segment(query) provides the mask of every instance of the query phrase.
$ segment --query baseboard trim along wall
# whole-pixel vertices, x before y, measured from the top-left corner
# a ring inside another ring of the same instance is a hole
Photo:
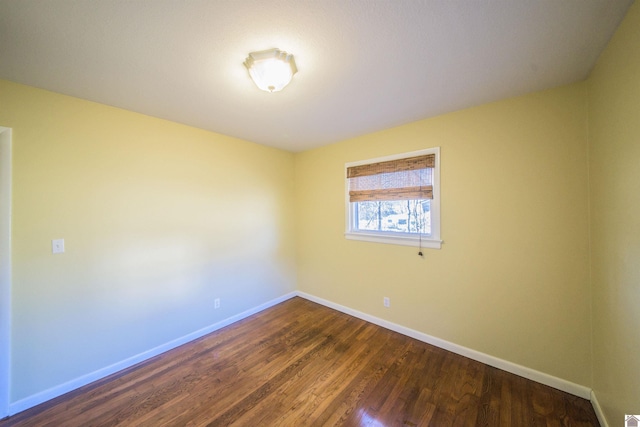
[[[111,365],[18,401],[9,404],[9,415],[13,415],[74,390],[175,348],[292,298],[297,296],[410,337],[435,346],[486,364],[577,396],[591,401],[600,423],[604,427],[609,427],[594,393],[590,388],[577,384],[474,350],[429,335],[350,308],[301,291],[294,291],[274,299],[216,323]]]
[[[601,427],[609,427],[609,425],[602,409],[597,399],[594,391],[592,389],[590,400],[595,412]]]
[[[194,340],[271,307],[296,296],[297,292],[291,292],[211,325],[136,355],[116,363],[36,394],[9,404],[9,416],[13,415],[57,397],[127,368]]]
[[[410,337],[497,368],[557,389],[588,400],[593,396],[590,388],[570,382],[560,378],[538,371],[477,351],[429,335],[367,314],[306,293],[298,291],[297,295],[301,297],[333,309]]]

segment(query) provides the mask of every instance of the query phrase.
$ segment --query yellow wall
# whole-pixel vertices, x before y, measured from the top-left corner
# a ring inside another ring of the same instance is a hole
[[[295,282],[293,223],[293,154],[154,118],[0,80],[0,126],[13,128],[13,281],[12,402],[21,399],[161,345],[294,290]],[[65,238],[66,253],[52,256],[51,239]],[[222,308],[213,310],[213,298],[221,298]]]
[[[600,59],[589,80],[589,115],[591,228],[592,244],[591,269],[593,293],[593,343],[594,349],[593,372],[593,388],[611,426],[622,425],[624,414],[640,414],[640,4],[636,2],[630,9],[626,17]]]
[[[296,180],[298,289],[433,336],[583,385],[589,385],[591,366],[588,220],[587,115],[587,86],[583,83],[473,108],[368,135],[296,155]],[[345,240],[344,163],[436,146],[441,146],[441,233],[444,244],[442,250],[425,250],[425,259],[418,257],[416,248]],[[383,295],[391,298],[391,309],[383,308]]]

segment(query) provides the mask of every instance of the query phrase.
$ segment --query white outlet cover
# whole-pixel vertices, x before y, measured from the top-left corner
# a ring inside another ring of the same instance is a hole
[[[55,254],[65,253],[64,243],[64,239],[55,239],[53,240],[52,241],[52,253]]]

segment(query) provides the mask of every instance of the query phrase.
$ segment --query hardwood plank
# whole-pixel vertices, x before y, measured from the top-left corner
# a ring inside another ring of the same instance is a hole
[[[435,426],[598,426],[597,418],[588,401],[429,345],[300,298],[294,298],[283,303],[173,350],[0,422],[0,427],[17,426],[300,426]]]

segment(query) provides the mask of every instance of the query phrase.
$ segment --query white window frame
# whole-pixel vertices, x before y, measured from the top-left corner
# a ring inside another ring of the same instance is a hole
[[[441,249],[442,242],[440,232],[440,146],[426,149],[354,162],[345,163],[345,220],[346,228],[345,235],[346,239],[352,240],[408,246],[436,249]],[[435,154],[435,165],[433,173],[433,198],[430,203],[431,221],[431,236],[383,231],[363,231],[355,230],[355,203],[349,202],[349,181],[346,172],[349,167],[357,166],[380,162],[414,157],[429,154]]]

